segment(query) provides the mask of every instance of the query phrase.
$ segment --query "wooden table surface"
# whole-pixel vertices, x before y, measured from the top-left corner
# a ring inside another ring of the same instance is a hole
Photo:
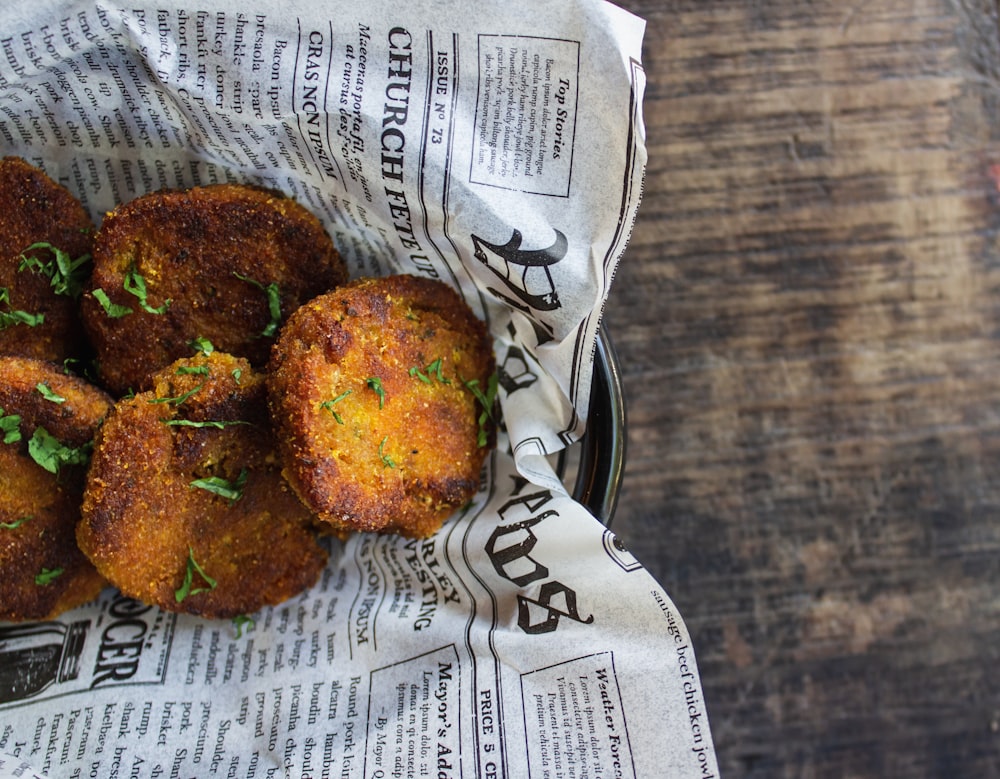
[[[629,412],[628,464],[614,529],[673,597],[694,637],[723,777],[1000,777],[1000,112],[1000,26],[995,0],[817,0],[621,0],[648,23],[643,57],[648,83],[644,106],[649,160],[640,216],[611,293],[606,319],[621,359]]]

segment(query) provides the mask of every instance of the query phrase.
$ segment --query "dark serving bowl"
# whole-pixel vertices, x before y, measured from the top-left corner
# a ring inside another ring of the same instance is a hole
[[[619,364],[616,353],[606,328],[602,326],[598,331],[588,424],[586,433],[577,446],[561,455],[556,467],[567,485],[576,471],[572,495],[606,526],[610,524],[613,518],[624,474],[626,442],[626,409]]]

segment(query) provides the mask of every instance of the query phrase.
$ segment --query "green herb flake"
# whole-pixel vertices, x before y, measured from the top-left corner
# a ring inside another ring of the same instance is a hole
[[[66,446],[53,436],[44,427],[37,427],[28,443],[28,453],[36,463],[50,473],[57,474],[63,465],[86,465],[89,461],[93,445],[92,440],[79,447],[74,448]]]
[[[418,379],[424,383],[429,384],[433,383],[432,378],[443,384],[451,384],[451,380],[443,375],[442,369],[443,363],[442,358],[438,358],[422,368],[416,366],[409,368],[409,375]]]
[[[333,406],[342,401],[353,392],[351,390],[347,390],[331,400],[327,400],[320,404],[321,409],[330,411],[335,420],[341,425],[345,424],[341,415],[333,409]]]
[[[71,258],[68,253],[47,242],[36,242],[25,249],[20,256],[21,260],[17,271],[29,270],[39,273],[50,279],[50,284],[55,294],[67,296],[75,300],[82,294],[84,283],[89,276],[89,263],[91,259],[90,254],[85,254],[75,259]],[[35,257],[29,257],[27,253],[36,250],[48,250],[53,257],[45,261]]]
[[[138,299],[140,307],[148,313],[158,315],[164,314],[172,302],[169,298],[159,307],[153,307],[148,301],[148,291],[145,280],[133,264],[126,273],[123,282],[123,288]]]
[[[491,420],[495,422],[493,411],[497,396],[498,388],[498,376],[495,371],[489,378],[486,393],[481,392],[479,379],[464,381],[464,386],[470,390],[482,408],[478,421],[479,427],[477,441],[478,447],[484,447],[488,444],[487,422]]]
[[[234,481],[230,481],[220,477],[210,477],[194,480],[189,483],[190,488],[198,488],[227,499],[231,505],[242,497],[248,474],[245,467]]]
[[[133,313],[133,309],[127,306],[113,303],[102,288],[95,288],[91,293],[100,304],[108,317],[116,319],[124,317]]]
[[[36,386],[36,390],[41,394],[44,399],[57,404],[62,404],[66,402],[66,398],[55,393],[47,383],[39,382]]]
[[[161,398],[159,397],[148,400],[149,403],[167,403],[179,406],[199,391],[204,387],[204,383],[200,383],[195,387],[187,392],[178,396]]]
[[[178,375],[209,375],[209,368],[206,366],[179,366],[175,372]]]
[[[426,366],[427,373],[432,376],[438,381],[445,384],[450,384],[451,380],[443,376],[442,371],[442,359],[439,357],[431,363]]]
[[[68,357],[62,361],[62,367],[64,375],[82,375],[88,378],[88,365],[85,361],[78,358]]]
[[[418,379],[422,382],[426,384],[431,384],[432,382],[429,376],[427,376],[418,366],[413,366],[408,370],[409,375]]]
[[[241,384],[242,373],[242,369],[238,368],[234,368],[231,373],[237,385]]]
[[[189,346],[197,353],[201,353],[207,356],[215,351],[214,346],[210,340],[202,336],[200,336],[189,342]]]
[[[13,309],[6,311],[0,311],[0,331],[21,324],[31,327],[35,327],[44,323],[44,314],[35,315],[23,310]],[[0,303],[6,303],[9,307],[9,289],[6,287],[0,287]]]
[[[384,447],[387,440],[387,435],[381,441],[378,448],[378,454],[385,468],[395,468],[396,464],[391,457],[384,452]]]
[[[368,377],[366,380],[366,385],[376,393],[379,399],[379,407],[381,410],[384,406],[386,396],[380,377]]]
[[[270,320],[261,333],[261,337],[273,337],[277,332],[281,324],[281,317],[280,288],[276,282],[272,282],[266,285],[256,280],[234,271],[234,275],[239,279],[243,281],[251,284],[264,292],[267,298]]]
[[[209,576],[207,574],[197,562],[194,557],[193,550],[189,545],[189,554],[187,559],[184,579],[181,587],[175,590],[175,602],[180,603],[188,597],[194,595],[212,590],[217,586],[217,581]],[[197,574],[207,586],[194,587],[194,575]]]
[[[250,422],[238,420],[228,421],[206,420],[208,421],[197,421],[185,419],[160,419],[163,423],[169,426],[176,426],[198,428],[203,428],[224,429],[231,426],[246,425],[252,424]]]
[[[27,515],[20,517],[12,522],[0,522],[0,529],[13,530],[19,527],[25,523],[33,519],[33,515]]]
[[[22,310],[0,311],[0,330],[4,330],[8,328],[21,324],[31,327],[35,327],[44,323],[44,314],[33,315],[28,312]]]
[[[18,443],[22,438],[19,426],[22,418],[18,415],[5,415],[2,407],[0,407],[0,432],[4,444]]]
[[[237,615],[231,620],[236,631],[236,638],[242,638],[244,626],[248,631],[254,629],[256,624],[254,618],[246,615]]]
[[[35,584],[39,586],[46,586],[54,582],[58,577],[64,573],[64,569],[60,567],[53,569],[48,569],[43,567],[39,573],[35,575],[34,580]]]

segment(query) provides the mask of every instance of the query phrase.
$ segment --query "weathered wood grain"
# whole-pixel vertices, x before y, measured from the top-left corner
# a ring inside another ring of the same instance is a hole
[[[694,636],[724,777],[897,777],[1000,776],[1000,191],[1000,26],[995,2],[875,0],[850,4],[796,0],[630,1],[621,4],[648,20],[644,62],[649,82],[645,102],[649,164],[640,217],[613,290],[606,316],[623,364],[631,429],[625,485],[614,527],[677,602]]]

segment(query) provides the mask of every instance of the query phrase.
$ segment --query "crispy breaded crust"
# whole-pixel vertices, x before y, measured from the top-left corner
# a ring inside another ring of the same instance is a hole
[[[5,288],[8,301],[0,303],[0,313],[18,311],[45,318],[43,322],[33,326],[21,322],[4,327],[0,323],[0,354],[13,354],[58,362],[81,353],[85,340],[80,324],[77,301],[68,296],[55,293],[47,275],[31,269],[20,270],[23,252],[44,264],[53,259],[52,251],[42,248],[25,251],[35,243],[46,243],[63,251],[73,259],[91,254],[94,226],[82,205],[67,189],[21,158],[8,156],[0,160],[0,288]]]
[[[475,381],[484,389],[495,369],[490,336],[486,328],[454,290],[443,283],[406,275],[358,280],[308,302],[290,317],[273,349],[268,371],[269,404],[282,449],[286,478],[306,504],[337,532],[364,531],[396,532],[411,537],[425,537],[436,531],[455,508],[465,504],[478,489],[481,468],[489,447],[479,445],[481,407],[464,382]]]
[[[264,378],[244,359],[216,352],[178,361],[153,376],[154,389],[119,401],[98,435],[85,492],[77,542],[102,573],[125,594],[164,609],[215,618],[251,613],[266,605],[280,603],[314,584],[327,560],[326,552],[317,542],[311,516],[283,480],[267,413]],[[193,485],[194,480],[218,478],[231,485],[238,482],[245,471],[246,480],[238,498],[222,496]],[[242,422],[219,429],[166,424],[170,422]],[[190,568],[192,579],[187,596],[176,599]],[[193,564],[217,583],[212,590]]]
[[[181,191],[161,190],[125,203],[107,215],[95,237],[93,278],[89,289],[102,289],[112,303],[131,308],[134,313],[112,319],[90,291],[81,300],[84,323],[96,351],[101,378],[114,393],[148,388],[148,377],[158,369],[190,353],[189,341],[205,336],[221,351],[245,357],[257,368],[266,364],[274,335],[263,335],[273,321],[266,287],[277,284],[282,321],[303,302],[342,283],[347,277],[346,267],[319,220],[297,202],[278,193],[244,185],[220,184]],[[130,270],[140,275],[146,286],[148,307],[159,308],[170,301],[162,315],[143,310],[137,296],[123,289]]]
[[[86,447],[112,406],[112,399],[80,378],[64,374],[56,365],[22,357],[0,357],[0,407],[4,418],[21,417],[17,426],[19,440],[4,443],[0,432],[0,604],[0,619],[16,621],[50,618],[95,598],[106,583],[77,547],[74,530],[80,514],[85,469],[84,465],[63,465],[55,475],[44,469],[29,455],[29,442],[38,428],[43,428],[68,448]]]

